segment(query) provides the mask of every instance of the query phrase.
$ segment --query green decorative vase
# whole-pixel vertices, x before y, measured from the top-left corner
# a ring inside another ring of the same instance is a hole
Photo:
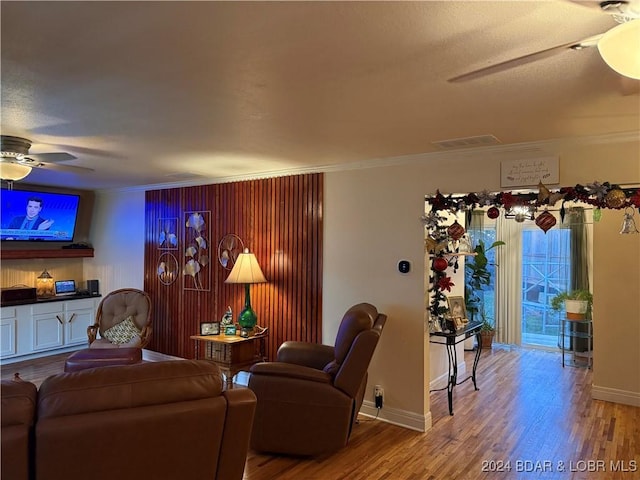
[[[250,296],[250,284],[245,284],[245,304],[244,308],[241,312],[238,317],[238,322],[241,328],[245,330],[249,331],[253,329],[257,323],[257,316],[251,307]]]

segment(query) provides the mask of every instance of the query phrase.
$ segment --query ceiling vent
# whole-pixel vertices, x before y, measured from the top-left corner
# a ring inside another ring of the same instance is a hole
[[[431,142],[435,145],[444,150],[449,150],[474,147],[480,147],[496,145],[501,143],[494,135],[481,135],[479,136],[475,136]]]

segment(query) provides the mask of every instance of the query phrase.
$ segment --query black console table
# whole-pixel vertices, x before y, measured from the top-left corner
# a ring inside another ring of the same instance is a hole
[[[463,327],[454,331],[437,332],[431,333],[429,342],[433,344],[445,345],[448,353],[448,382],[446,387],[430,390],[430,393],[447,389],[448,395],[449,414],[453,416],[453,391],[454,387],[472,378],[475,390],[479,390],[476,381],[476,371],[481,352],[482,346],[481,335],[482,321],[474,321],[468,323]],[[457,358],[456,345],[462,342],[475,334],[477,341],[477,346],[473,364],[472,375],[459,382],[457,380],[457,371],[458,365]]]

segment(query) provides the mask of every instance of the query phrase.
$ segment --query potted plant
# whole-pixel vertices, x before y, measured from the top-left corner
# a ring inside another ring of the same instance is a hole
[[[465,264],[465,271],[466,275],[465,282],[465,300],[467,312],[471,314],[471,320],[475,319],[475,314],[479,314],[483,307],[482,302],[482,298],[476,293],[481,291],[491,283],[491,271],[487,268],[490,264],[486,255],[487,252],[494,248],[506,244],[502,241],[495,241],[486,249],[483,240],[479,240],[473,251],[475,255],[469,258]]]
[[[484,299],[478,294],[487,286],[491,283],[492,272],[488,268],[490,264],[486,255],[487,252],[494,248],[506,244],[502,241],[495,241],[487,249],[483,240],[479,240],[473,251],[475,255],[469,258],[465,265],[465,306],[470,315],[472,321],[478,314],[483,322],[481,330],[482,342],[482,348],[491,348],[494,335],[495,335],[495,321],[487,316],[484,304]]]
[[[550,303],[553,310],[561,311],[563,304],[566,312],[566,318],[569,320],[584,320],[591,311],[593,299],[592,293],[588,290],[584,289],[575,289],[570,291],[564,291],[560,292],[551,299]]]
[[[484,308],[480,311],[480,315],[483,322],[480,333],[481,335],[482,348],[492,348],[492,344],[495,333],[495,327],[494,320],[487,317]]]

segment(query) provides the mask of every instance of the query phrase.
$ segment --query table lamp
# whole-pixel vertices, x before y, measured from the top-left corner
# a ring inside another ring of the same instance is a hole
[[[40,276],[36,277],[36,296],[42,298],[46,298],[55,296],[54,284],[54,280],[47,270],[45,269]]]
[[[254,254],[249,252],[246,247],[243,253],[239,254],[231,271],[224,283],[241,284],[245,284],[245,305],[238,317],[238,323],[242,329],[241,336],[248,336],[250,331],[254,328],[257,322],[257,317],[251,306],[250,297],[250,285],[254,283],[264,283],[267,281],[260,267]]]

